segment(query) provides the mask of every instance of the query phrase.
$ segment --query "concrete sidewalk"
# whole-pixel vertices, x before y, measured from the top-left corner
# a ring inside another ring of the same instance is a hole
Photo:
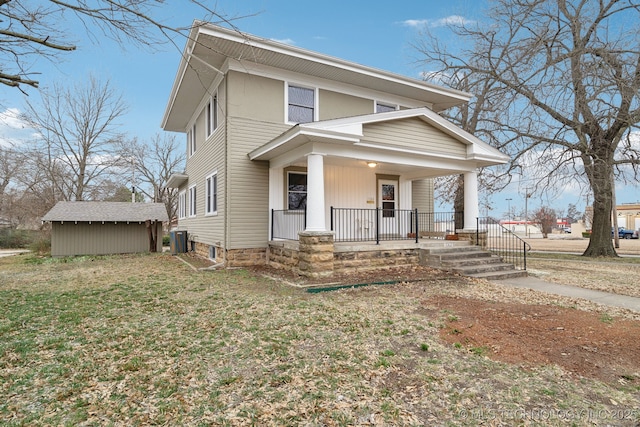
[[[640,298],[615,294],[572,286],[551,283],[535,277],[529,276],[525,277],[493,281],[494,284],[507,285],[522,288],[527,288],[554,294],[583,299],[606,305],[628,309],[640,312]]]
[[[0,257],[3,257],[17,255],[23,253],[30,252],[29,250],[17,249],[0,249]]]

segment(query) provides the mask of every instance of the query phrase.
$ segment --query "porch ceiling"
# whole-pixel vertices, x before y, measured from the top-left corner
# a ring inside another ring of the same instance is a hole
[[[481,167],[508,163],[509,157],[447,121],[429,109],[421,108],[375,114],[296,125],[278,137],[248,154],[250,160],[268,160],[271,167],[282,167],[292,165],[306,165],[306,155],[313,153],[325,155],[325,163],[349,167],[367,167],[367,162],[377,162],[376,170],[382,173],[397,174],[412,179],[427,178],[471,171]],[[442,140],[456,146],[454,150],[447,150],[444,142],[439,146],[431,140],[423,146],[414,142],[410,144],[405,142],[410,131],[415,134],[415,120],[411,130],[407,128],[411,123],[403,120],[417,118],[422,119],[431,131],[443,135]],[[371,124],[394,125],[388,129],[389,142],[367,138],[363,129]]]

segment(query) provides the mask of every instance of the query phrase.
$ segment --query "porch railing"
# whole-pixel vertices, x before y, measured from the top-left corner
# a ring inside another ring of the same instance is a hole
[[[305,230],[306,226],[306,207],[302,210],[271,210],[271,239],[299,240],[298,233]]]
[[[334,232],[335,242],[359,242],[372,241],[376,242],[394,240],[413,240],[417,242],[419,238],[424,236],[444,238],[445,234],[455,234],[456,225],[462,217],[462,212],[420,212],[416,209],[411,210],[403,209],[389,209],[375,208],[371,209],[330,207],[330,230]],[[306,210],[271,210],[271,239],[298,240],[298,233],[306,228]]]
[[[421,233],[454,234],[457,228],[463,228],[463,220],[464,212],[418,212],[418,227]]]
[[[335,234],[333,239],[337,242],[350,242],[373,241],[378,242],[388,240],[413,240],[417,242],[419,237],[417,216],[418,210],[388,209],[377,208],[373,209],[347,208],[337,208],[332,206],[330,212],[330,228]]]
[[[527,252],[532,248],[529,244],[510,230],[499,223],[496,219],[489,217],[477,218],[477,227],[476,242],[480,245],[483,239],[482,232],[486,237],[486,248],[502,258],[505,263],[509,263],[514,265],[516,269],[523,270],[527,270]]]

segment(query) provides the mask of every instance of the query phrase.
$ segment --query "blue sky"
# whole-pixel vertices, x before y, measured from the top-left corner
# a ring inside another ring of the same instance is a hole
[[[418,78],[423,69],[414,64],[418,54],[410,45],[417,38],[419,26],[426,25],[436,29],[445,19],[477,19],[485,2],[476,0],[397,0],[393,2],[352,0],[348,1],[326,0],[320,2],[280,0],[218,0],[216,10],[229,18],[245,16],[233,22],[240,30],[366,65]],[[154,53],[134,48],[124,50],[114,42],[102,38],[97,45],[85,36],[81,28],[69,28],[78,41],[78,50],[64,56],[64,61],[55,67],[43,61],[36,67],[44,73],[40,79],[42,88],[56,83],[86,79],[90,72],[102,79],[109,79],[114,88],[122,92],[125,100],[130,107],[129,112],[121,121],[123,129],[131,136],[145,141],[161,131],[160,124],[179,62],[181,53],[169,44],[161,51]],[[6,139],[19,140],[29,138],[29,130],[20,129],[20,124],[4,113],[23,109],[23,96],[18,90],[2,87],[0,93],[0,143]],[[507,205],[524,207],[522,184],[517,184],[491,199],[494,205],[491,215],[502,216],[507,210]],[[202,13],[191,7],[185,7],[186,2],[169,1],[165,11],[172,25],[187,25]],[[571,202],[584,209],[585,200],[569,189],[562,196],[553,200],[529,199],[529,211],[542,203],[563,209]],[[632,202],[640,198],[637,189],[630,200],[619,197],[619,202]],[[30,98],[37,100],[37,90],[29,90]],[[181,50],[185,40],[175,40]]]

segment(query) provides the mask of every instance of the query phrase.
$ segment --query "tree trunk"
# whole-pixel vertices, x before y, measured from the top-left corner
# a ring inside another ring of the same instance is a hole
[[[589,244],[582,256],[588,257],[616,257],[618,256],[613,246],[612,239],[612,223],[611,219],[613,187],[611,178],[613,169],[612,162],[598,162],[592,166],[593,168],[592,172],[588,174],[594,195],[593,212],[592,231]]]

